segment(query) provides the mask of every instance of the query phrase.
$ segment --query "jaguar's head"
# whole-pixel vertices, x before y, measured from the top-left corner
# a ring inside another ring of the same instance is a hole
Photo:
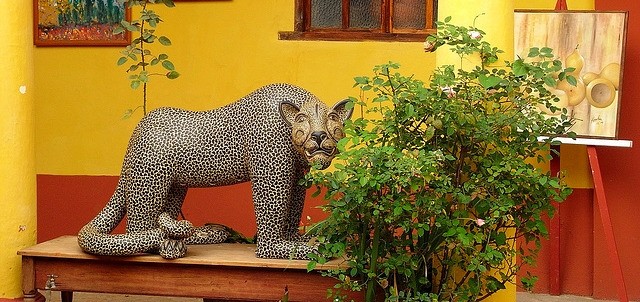
[[[332,108],[328,108],[324,103],[316,100],[306,101],[301,107],[287,101],[280,102],[280,112],[282,117],[292,128],[292,142],[298,152],[312,165],[319,164],[322,169],[327,168],[337,153],[337,142],[344,137],[343,126],[344,121],[350,118],[353,108],[347,109],[348,100],[344,100],[337,103]]]

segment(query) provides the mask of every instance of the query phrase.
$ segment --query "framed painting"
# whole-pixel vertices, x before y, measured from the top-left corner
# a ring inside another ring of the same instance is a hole
[[[517,56],[525,59],[531,47],[549,47],[562,62],[564,68],[574,68],[573,74],[577,81],[575,86],[559,80],[556,87],[550,87],[550,91],[558,96],[559,101],[556,106],[562,108],[566,108],[575,122],[570,130],[582,137],[617,138],[619,110],[622,93],[622,76],[628,13],[608,11],[515,11],[515,26],[514,49]],[[545,112],[550,115],[560,113]]]
[[[130,20],[130,12],[120,0],[34,0],[34,45],[39,46],[122,46],[130,44],[130,32],[113,35],[113,29],[123,20]]]

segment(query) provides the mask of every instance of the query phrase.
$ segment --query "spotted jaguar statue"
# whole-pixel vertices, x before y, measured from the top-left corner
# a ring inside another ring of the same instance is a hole
[[[143,118],[134,130],[127,149],[118,183],[114,193],[106,205],[78,234],[78,243],[85,252],[100,255],[130,255],[149,252],[171,259],[185,256],[188,243],[216,243],[224,241],[227,235],[225,229],[208,225],[196,229],[188,220],[177,220],[188,188],[223,186],[250,181],[257,226],[257,240],[256,255],[261,258],[304,259],[316,248],[307,242],[298,230],[305,197],[305,187],[298,182],[312,165],[323,169],[328,167],[337,152],[337,141],[344,137],[343,124],[353,112],[346,99],[329,108],[309,91],[289,84],[273,84],[261,88],[233,103],[214,110],[197,112],[171,108],[161,108],[151,112]],[[125,234],[110,234],[126,215],[127,219]]]

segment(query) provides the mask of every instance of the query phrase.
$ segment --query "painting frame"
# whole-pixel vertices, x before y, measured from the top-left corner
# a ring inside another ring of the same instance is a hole
[[[118,22],[102,23],[96,20],[91,20],[89,25],[78,24],[70,20],[64,27],[59,24],[60,14],[54,15],[52,5],[60,3],[65,0],[33,0],[33,37],[34,45],[38,47],[93,46],[101,46],[105,47],[116,46],[125,46],[131,44],[131,34],[129,31],[116,35],[111,33]],[[131,21],[131,9],[126,7],[117,0],[110,0],[110,2],[118,5],[117,11],[119,15],[115,19]],[[76,0],[79,2],[87,0]]]
[[[528,10],[515,10],[514,18],[514,34],[514,52],[516,57],[527,58],[527,53],[530,47],[550,47],[557,59],[563,61],[563,68],[572,67],[577,52],[582,59],[582,66],[575,72],[577,82],[576,86],[558,85],[552,93],[566,94],[567,101],[558,107],[567,109],[570,116],[574,118],[574,125],[570,128],[578,137],[608,139],[617,139],[619,130],[620,105],[622,97],[624,61],[627,35],[628,11],[580,11]],[[559,97],[561,103],[565,97]],[[546,112],[550,115],[559,114]]]

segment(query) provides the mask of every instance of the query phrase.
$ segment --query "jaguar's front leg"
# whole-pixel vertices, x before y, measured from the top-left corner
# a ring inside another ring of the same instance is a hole
[[[300,180],[304,177],[304,171],[300,171],[294,178],[292,185],[293,189],[288,207],[288,215],[287,219],[288,223],[286,233],[288,240],[306,242],[309,238],[305,237],[304,234],[301,234],[300,226],[306,195],[306,187],[298,184]]]
[[[291,179],[256,178],[252,180],[252,185],[255,213],[257,220],[257,245],[256,254],[259,258],[300,259],[308,259],[308,254],[316,251],[316,247],[297,240],[291,240],[291,224],[294,219],[290,214],[289,207],[292,200],[292,194],[295,190],[291,185]],[[296,212],[298,224],[302,209]]]

